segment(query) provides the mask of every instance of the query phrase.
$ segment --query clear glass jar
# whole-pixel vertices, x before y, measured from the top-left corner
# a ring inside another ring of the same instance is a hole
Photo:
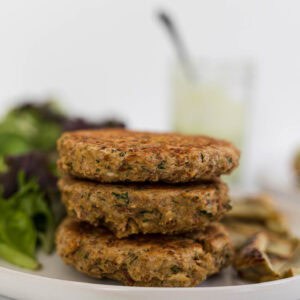
[[[243,151],[245,147],[245,137],[248,125],[249,111],[249,106],[252,89],[252,63],[244,61],[225,60],[221,61],[213,60],[202,60],[199,64],[195,65],[192,73],[188,73],[179,66],[174,67],[172,74],[172,85],[171,89],[172,97],[172,127],[174,131],[190,134],[202,134],[231,141],[236,146]],[[231,181],[241,180],[241,169],[243,165],[242,163],[239,172],[235,171]]]

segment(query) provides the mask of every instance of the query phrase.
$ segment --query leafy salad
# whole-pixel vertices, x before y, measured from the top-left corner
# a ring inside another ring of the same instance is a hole
[[[60,200],[60,195],[57,187],[56,166],[56,141],[62,132],[81,129],[115,127],[125,127],[122,122],[111,120],[96,122],[90,122],[81,118],[72,118],[67,116],[60,111],[55,103],[51,102],[36,104],[29,102],[16,107],[9,111],[0,122],[0,243],[0,258],[18,266],[30,269],[36,269],[40,267],[37,257],[37,249],[41,248],[44,252],[49,253],[53,252],[55,230],[65,212]]]

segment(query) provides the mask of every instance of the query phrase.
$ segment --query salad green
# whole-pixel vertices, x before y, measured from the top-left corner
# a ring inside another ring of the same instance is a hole
[[[25,105],[15,108],[8,112],[0,123],[0,138],[1,142],[0,153],[0,170],[5,169],[4,158],[7,155],[14,155],[26,153],[33,150],[50,151],[54,151],[56,141],[62,131],[61,126],[53,119],[47,118],[42,112],[47,110],[52,112],[52,114],[56,113],[57,115],[62,117],[62,115],[54,110],[55,105],[50,102],[39,106]]]
[[[96,122],[91,122],[81,118],[70,117],[61,112],[56,103],[50,101],[38,104],[31,102],[22,104],[10,110],[0,121],[0,245],[0,258],[18,266],[34,270],[40,266],[36,256],[38,247],[49,254],[54,248],[54,235],[56,227],[66,212],[60,200],[59,191],[57,187],[56,155],[56,141],[62,132],[81,129],[115,127],[125,127],[122,122],[111,120]]]
[[[50,253],[53,248],[53,239],[55,227],[54,218],[50,209],[45,200],[44,194],[40,189],[37,181],[33,179],[26,181],[24,173],[20,172],[18,176],[19,188],[17,192],[7,199],[0,197],[0,257],[12,263],[25,268],[34,269],[38,268],[39,264],[35,257],[36,247],[39,243],[45,252]]]

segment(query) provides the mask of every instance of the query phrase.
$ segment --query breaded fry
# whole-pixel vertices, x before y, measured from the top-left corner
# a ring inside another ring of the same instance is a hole
[[[236,251],[233,262],[233,266],[241,277],[247,280],[255,282],[261,282],[279,279],[292,276],[299,274],[300,260],[300,241],[292,235],[285,219],[281,212],[277,209],[273,200],[269,195],[260,195],[255,197],[251,197],[234,201],[233,210],[227,215],[223,221],[224,225],[228,230]]]

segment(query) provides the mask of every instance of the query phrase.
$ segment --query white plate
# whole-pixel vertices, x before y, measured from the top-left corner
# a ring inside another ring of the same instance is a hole
[[[177,300],[181,299],[188,300],[204,299],[208,300],[217,299],[229,300],[236,299],[266,299],[279,300],[300,299],[300,276],[281,280],[258,284],[248,284],[239,280],[230,269],[225,270],[219,275],[209,279],[199,287],[193,288],[157,288],[127,287],[119,285],[115,282],[107,280],[94,280],[80,274],[71,268],[64,265],[56,255],[51,256],[41,256],[40,259],[43,265],[43,269],[37,272],[32,272],[16,268],[0,260],[0,294],[12,298],[28,300],[64,300],[68,299],[75,300],[98,300],[102,299],[117,300],[122,299],[139,300],[168,299]],[[278,204],[286,213],[293,228],[296,234],[300,235],[300,204],[282,197]]]

